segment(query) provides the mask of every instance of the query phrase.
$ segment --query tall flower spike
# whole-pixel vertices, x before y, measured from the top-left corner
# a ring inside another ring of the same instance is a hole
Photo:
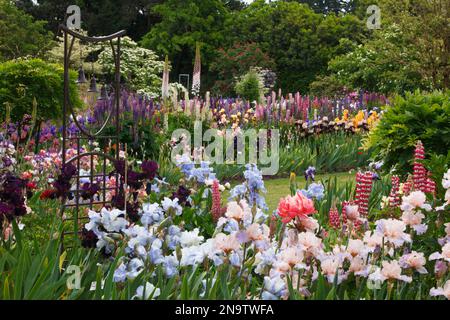
[[[336,229],[339,229],[341,224],[340,221],[339,213],[336,207],[332,207],[329,212],[329,222],[330,226]]]
[[[404,196],[408,196],[412,190],[413,186],[413,180],[411,176],[409,175],[405,183],[404,183],[402,188],[402,192]]]
[[[435,195],[436,189],[436,184],[431,178],[431,172],[428,172],[427,174],[428,176],[426,180],[425,187],[425,192],[429,193],[433,195]]]
[[[354,221],[354,226],[355,230],[361,229],[360,228],[363,224],[362,220],[358,220],[360,219]]]
[[[196,45],[196,51],[194,65],[193,75],[192,90],[192,94],[197,97],[200,91],[200,87],[201,67],[201,63],[200,46],[198,42]]]
[[[359,207],[359,211],[362,216],[367,217],[368,213],[369,200],[372,189],[372,184],[373,172],[368,171],[364,173],[358,172],[356,176],[356,187],[355,202]]]
[[[391,179],[392,185],[389,197],[390,198],[389,203],[390,207],[398,207],[400,204],[399,184],[399,178],[397,175],[393,175]]]
[[[362,172],[358,171],[356,174],[356,183],[355,198],[355,202],[359,205],[359,198],[363,192],[363,179],[364,175]]]
[[[421,141],[419,140],[416,144],[415,153],[414,151],[414,156],[413,175],[414,189],[418,191],[426,192],[425,184],[426,184],[427,173],[425,168],[421,161],[425,158],[425,154],[424,147]]]
[[[218,221],[220,217],[224,214],[225,208],[221,208],[221,197],[219,188],[219,184],[217,180],[214,180],[212,187],[212,216],[214,221]]]
[[[352,203],[349,201],[343,201],[341,206],[342,208],[342,221],[343,225],[346,225],[347,223],[347,221],[346,206]]]
[[[162,87],[162,97],[163,99],[167,99],[169,96],[169,64],[168,57],[166,54],[165,60],[163,72]]]

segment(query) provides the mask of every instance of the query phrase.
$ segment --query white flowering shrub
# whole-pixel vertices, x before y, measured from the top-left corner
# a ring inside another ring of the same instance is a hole
[[[164,66],[164,62],[151,50],[140,47],[130,37],[123,37],[121,40],[121,77],[126,82],[130,89],[146,96],[154,98],[161,95],[162,75]],[[112,49],[109,45],[104,45],[98,58],[98,62],[102,68],[103,72],[109,75],[114,75],[115,66]]]

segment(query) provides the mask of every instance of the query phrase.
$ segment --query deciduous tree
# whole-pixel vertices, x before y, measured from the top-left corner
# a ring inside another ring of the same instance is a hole
[[[0,0],[0,61],[26,56],[38,57],[43,55],[49,49],[53,46],[52,35],[44,28],[46,21],[35,21],[33,17],[20,10],[9,0]]]

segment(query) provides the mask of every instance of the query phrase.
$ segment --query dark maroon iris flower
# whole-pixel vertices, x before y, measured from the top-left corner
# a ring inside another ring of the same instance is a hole
[[[8,173],[2,177],[1,176],[2,185],[0,185],[0,214],[2,222],[5,218],[10,221],[16,216],[24,216],[27,212],[25,205],[25,190],[27,181],[19,178],[15,176],[10,173]]]
[[[190,206],[188,199],[190,195],[190,190],[184,186],[182,185],[180,185],[177,191],[173,193],[171,198],[173,199],[178,198],[179,202],[179,204],[186,206]]]
[[[23,205],[19,206],[16,206],[14,212],[15,216],[21,217],[22,216],[26,215],[27,211],[25,206]]]
[[[121,176],[125,176],[125,161],[123,160],[115,160],[114,163],[115,171],[121,175]]]
[[[7,174],[7,175],[4,180],[3,187],[3,191],[6,193],[14,193],[26,187],[26,180],[21,179],[11,174]]]
[[[127,205],[127,216],[130,221],[135,223],[135,222],[139,221],[140,217],[139,212],[139,207],[140,207],[138,202],[132,203],[128,202]]]
[[[83,247],[88,248],[95,248],[98,240],[98,238],[92,230],[88,231],[87,229],[83,228],[82,230],[81,239],[81,243]]]
[[[65,178],[63,175],[61,175],[53,182],[53,186],[57,191],[57,196],[60,197],[65,197],[71,188],[71,186],[70,179]]]
[[[125,204],[125,199],[124,195],[123,190],[121,190],[111,198],[111,206],[120,210],[124,210]]]
[[[100,188],[98,184],[94,183],[94,184],[89,183],[85,183],[82,185],[82,189],[81,196],[84,200],[90,199],[99,192]]]
[[[141,168],[143,172],[145,178],[149,180],[153,180],[155,177],[157,173],[157,171],[159,167],[156,161],[143,161],[142,165],[141,163]]]
[[[62,176],[65,178],[70,180],[75,174],[77,170],[75,166],[72,164],[67,164],[63,167],[62,172]]]
[[[132,188],[136,190],[141,188],[143,184],[142,180],[143,176],[139,173],[134,171],[129,170],[127,176],[127,184]]]
[[[9,216],[13,213],[14,209],[14,208],[11,204],[3,202],[0,202],[0,216]]]

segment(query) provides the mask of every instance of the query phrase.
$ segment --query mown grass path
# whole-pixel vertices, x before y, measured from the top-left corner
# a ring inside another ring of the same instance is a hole
[[[274,179],[265,179],[264,183],[268,193],[265,194],[266,201],[269,208],[269,213],[276,209],[280,198],[284,197],[290,194],[289,178],[276,178]],[[316,175],[315,180],[317,182],[321,182],[325,184],[327,180],[334,179],[336,176],[339,185],[343,185],[347,182],[352,182],[355,178],[355,173],[343,172],[342,173],[324,174]],[[297,176],[297,185],[299,189],[305,188],[306,183],[305,178],[302,176]],[[229,192],[225,192],[224,197],[222,201],[225,204],[229,196]],[[240,183],[241,182],[231,182],[232,187]]]

